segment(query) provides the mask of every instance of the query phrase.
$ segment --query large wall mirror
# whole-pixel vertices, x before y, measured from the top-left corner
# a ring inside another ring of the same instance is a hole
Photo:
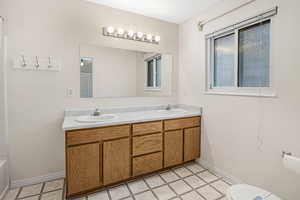
[[[122,49],[101,46],[85,45],[80,45],[80,98],[94,98],[117,97],[134,97],[157,96],[170,96],[172,91],[173,58],[172,55],[155,52],[147,52]]]

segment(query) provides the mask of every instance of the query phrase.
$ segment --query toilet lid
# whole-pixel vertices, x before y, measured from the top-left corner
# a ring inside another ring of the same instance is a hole
[[[227,192],[228,197],[232,199],[233,200],[280,200],[279,198],[269,192],[257,187],[249,185],[243,184],[237,184],[239,185],[234,185],[229,188]]]

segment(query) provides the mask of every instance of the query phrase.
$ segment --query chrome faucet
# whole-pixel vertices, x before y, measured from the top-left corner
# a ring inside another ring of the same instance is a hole
[[[169,103],[166,108],[166,110],[171,110],[171,105]]]
[[[97,108],[96,108],[93,113],[92,116],[100,116],[101,113],[99,109]]]

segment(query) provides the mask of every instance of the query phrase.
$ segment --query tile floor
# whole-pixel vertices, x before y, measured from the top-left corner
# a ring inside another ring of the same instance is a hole
[[[226,191],[230,184],[221,177],[217,176],[201,166],[194,162],[192,162],[183,166],[150,175],[126,182],[122,184],[104,189],[100,192],[76,199],[77,200],[227,200],[225,196]],[[54,181],[46,182],[30,186],[14,189],[9,191],[4,200],[61,200],[65,199],[63,194],[65,190],[64,185],[64,179],[60,179]]]

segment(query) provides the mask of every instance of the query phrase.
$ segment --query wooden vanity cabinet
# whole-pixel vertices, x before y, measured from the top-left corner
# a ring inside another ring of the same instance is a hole
[[[130,145],[129,138],[131,129],[129,125],[120,125],[122,126],[117,126],[98,128],[69,131],[66,132],[66,169],[67,195],[68,197],[73,195],[80,194],[99,188],[105,185],[118,182],[130,178]]]
[[[195,159],[200,156],[200,117],[190,117],[188,118],[172,119],[168,120],[138,123],[106,127],[66,131],[66,169],[67,197],[71,197],[93,191],[109,185],[123,181],[138,176],[184,163]]]
[[[201,117],[189,117],[191,118],[172,119],[164,121],[164,167],[168,167],[173,166],[180,164],[184,162],[190,161],[200,157],[200,133]]]
[[[102,185],[102,172],[101,174],[102,162],[101,158],[102,154],[101,151],[102,149],[100,143],[94,143],[90,144],[86,144],[82,145],[74,146],[67,148],[67,167],[67,172],[68,194],[73,194],[78,193],[96,188]]]
[[[103,183],[106,185],[113,183],[115,183],[129,178],[130,176],[130,165],[129,142],[129,138],[123,138],[125,139],[121,139],[110,141],[105,141],[103,144]]]

